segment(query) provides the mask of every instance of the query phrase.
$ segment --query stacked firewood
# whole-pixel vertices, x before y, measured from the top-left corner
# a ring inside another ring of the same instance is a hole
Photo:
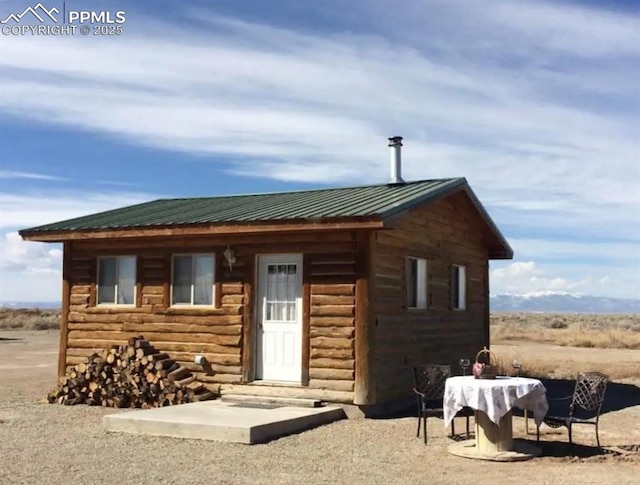
[[[101,353],[94,353],[83,362],[71,367],[65,376],[61,378],[57,389],[49,393],[48,402],[70,405],[83,404],[122,408],[130,407],[141,408],[151,408],[207,400],[215,397],[203,384],[197,382],[195,377],[187,368],[183,367],[165,353],[160,353],[146,340],[142,336],[130,338],[127,345],[115,345]]]

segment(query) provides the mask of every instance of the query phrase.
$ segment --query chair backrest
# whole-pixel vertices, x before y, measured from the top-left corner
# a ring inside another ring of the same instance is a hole
[[[424,394],[424,400],[438,400],[443,398],[444,394],[446,379],[451,376],[451,367],[448,365],[427,364],[414,367],[414,384],[417,391]]]
[[[586,373],[578,373],[572,401],[572,409],[577,406],[585,411],[599,413],[604,400],[608,380],[608,376],[599,372],[588,372]]]

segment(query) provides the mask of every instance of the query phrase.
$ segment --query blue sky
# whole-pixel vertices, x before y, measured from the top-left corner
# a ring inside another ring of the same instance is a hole
[[[491,263],[491,293],[528,293],[548,290],[640,298],[640,2],[581,2],[509,0],[466,1],[424,0],[402,4],[389,0],[340,0],[317,2],[251,0],[234,2],[92,1],[93,10],[126,10],[125,33],[118,37],[0,36],[0,300],[56,300],[60,294],[60,247],[20,241],[18,229],[160,197],[197,196],[385,182],[388,176],[387,136],[404,135],[403,174],[407,180],[465,176],[515,249],[515,261]],[[33,2],[0,0],[0,17],[23,10]],[[67,1],[67,8],[89,8],[87,2]],[[47,8],[63,2],[42,2]]]

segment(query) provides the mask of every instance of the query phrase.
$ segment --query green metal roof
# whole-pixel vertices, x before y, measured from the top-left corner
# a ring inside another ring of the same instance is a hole
[[[405,183],[273,193],[197,198],[162,199],[22,230],[20,234],[86,230],[100,230],[231,223],[246,223],[270,221],[304,221],[338,218],[385,218],[416,205],[438,197],[444,193],[466,184],[464,177],[453,179],[428,180]]]
[[[188,226],[205,226],[219,224],[246,224],[270,222],[329,222],[347,219],[376,220],[382,221],[401,212],[448,195],[460,189],[465,192],[485,223],[490,235],[487,241],[490,259],[512,259],[513,251],[463,177],[452,179],[427,180],[404,183],[299,191],[198,198],[162,199],[18,231],[22,237],[54,241],[63,234],[78,231],[101,231],[143,228],[147,229]]]

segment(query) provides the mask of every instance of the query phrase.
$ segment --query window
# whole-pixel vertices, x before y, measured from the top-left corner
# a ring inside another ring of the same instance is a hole
[[[418,258],[409,257],[407,261],[406,275],[407,305],[408,308],[427,309],[427,260]]]
[[[452,278],[452,308],[455,310],[466,310],[466,266],[460,265],[453,265]]]
[[[296,304],[298,297],[298,268],[297,264],[278,263],[274,264],[267,264],[266,299],[266,321],[296,321]]]
[[[98,285],[97,300],[98,304],[125,305],[135,305],[136,263],[136,256],[119,256],[117,257],[109,257],[99,258],[98,263]]]
[[[172,305],[213,305],[214,279],[215,255],[204,254],[202,255],[177,255],[173,257],[172,300]]]

